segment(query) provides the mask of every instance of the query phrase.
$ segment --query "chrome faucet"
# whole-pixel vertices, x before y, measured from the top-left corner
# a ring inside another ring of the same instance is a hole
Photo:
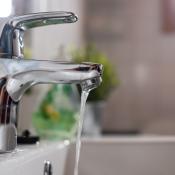
[[[0,153],[3,153],[13,151],[16,147],[17,143],[17,133],[15,124],[17,123],[17,114],[18,104],[22,96],[27,89],[32,86],[41,83],[71,83],[82,84],[82,87],[87,90],[97,87],[101,83],[102,65],[94,63],[88,63],[76,64],[69,62],[50,61],[38,60],[28,60],[24,59],[23,49],[24,49],[23,35],[25,30],[36,27],[57,24],[67,23],[71,23],[76,22],[78,18],[74,14],[70,12],[49,12],[45,13],[39,13],[26,15],[12,18],[9,22],[5,25],[1,35],[0,42],[0,110]]]

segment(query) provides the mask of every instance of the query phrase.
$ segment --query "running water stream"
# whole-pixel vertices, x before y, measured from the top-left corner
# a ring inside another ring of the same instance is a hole
[[[99,77],[89,80],[87,80],[81,83],[81,90],[82,88],[81,98],[80,113],[78,122],[78,126],[76,142],[76,149],[75,162],[74,171],[74,175],[78,175],[79,163],[80,154],[81,146],[81,136],[83,124],[83,121],[85,109],[85,105],[90,91],[98,87],[102,81],[101,77]]]
[[[86,101],[88,97],[89,93],[89,89],[88,91],[86,90],[82,90],[81,99],[80,113],[80,117],[78,123],[77,139],[76,140],[76,151],[75,160],[74,175],[78,175],[79,160],[80,156],[81,144],[81,135],[83,123],[84,114]]]

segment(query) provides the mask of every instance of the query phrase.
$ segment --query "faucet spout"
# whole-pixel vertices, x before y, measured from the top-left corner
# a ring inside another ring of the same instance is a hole
[[[27,60],[23,59],[19,60],[13,59],[14,60],[8,59],[0,59],[0,68],[5,71],[0,73],[0,78],[7,77],[6,88],[9,95],[13,100],[14,102],[18,102],[21,98],[24,92],[30,87],[37,84],[46,83],[74,83],[79,84],[83,82],[87,82],[87,86],[94,84],[95,87],[97,83],[98,82],[94,81],[97,78],[101,79],[102,69],[102,65],[94,63],[87,63],[77,64],[69,62],[50,61],[40,60]]]

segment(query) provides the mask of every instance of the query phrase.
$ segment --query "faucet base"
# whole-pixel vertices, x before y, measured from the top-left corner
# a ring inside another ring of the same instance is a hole
[[[5,125],[0,125],[0,153],[4,153],[13,151],[16,148],[17,144],[17,134],[16,127],[12,124],[3,124]]]

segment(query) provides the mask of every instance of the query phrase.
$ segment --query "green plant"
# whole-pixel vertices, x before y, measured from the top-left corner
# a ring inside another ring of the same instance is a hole
[[[108,97],[112,90],[118,86],[119,84],[119,80],[116,73],[114,68],[112,64],[108,58],[93,45],[87,45],[85,48],[81,49],[74,49],[71,53],[74,62],[75,61],[76,63],[87,62],[94,62],[102,64],[104,69],[102,77],[102,83],[99,88],[97,88],[90,93],[88,99],[88,101],[97,101],[104,100]]]

